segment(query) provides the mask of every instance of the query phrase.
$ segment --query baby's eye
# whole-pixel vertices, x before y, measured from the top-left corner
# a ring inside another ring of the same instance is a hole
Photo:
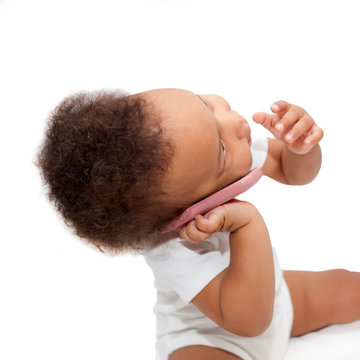
[[[226,148],[224,143],[222,139],[220,139],[222,149],[224,156],[225,158],[226,156]]]

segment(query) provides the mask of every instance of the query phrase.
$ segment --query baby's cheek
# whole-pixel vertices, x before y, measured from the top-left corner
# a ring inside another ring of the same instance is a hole
[[[240,149],[239,150],[235,156],[234,162],[236,165],[236,169],[235,169],[239,174],[240,172],[240,177],[245,175],[249,172],[252,165],[253,161],[252,155],[250,150],[250,146],[247,147],[242,147],[244,148]]]

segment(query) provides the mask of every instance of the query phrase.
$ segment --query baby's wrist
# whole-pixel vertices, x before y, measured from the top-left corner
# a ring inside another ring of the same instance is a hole
[[[230,203],[226,205],[225,226],[223,227],[227,227],[227,231],[231,232],[235,232],[243,227],[248,225],[256,218],[259,213],[256,207],[252,204],[248,202],[242,201],[237,201],[239,202]]]

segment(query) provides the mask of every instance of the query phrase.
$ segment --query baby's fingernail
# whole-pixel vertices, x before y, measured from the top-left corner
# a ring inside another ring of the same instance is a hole
[[[274,111],[279,111],[280,109],[280,107],[276,104],[272,104],[271,109]]]
[[[304,143],[305,141],[305,144],[310,145],[311,144],[311,140],[312,139],[309,138],[305,139]]]
[[[287,141],[291,142],[292,140],[293,142],[293,135],[291,134],[287,134],[285,137]]]
[[[284,129],[284,125],[281,123],[277,123],[279,124],[276,124],[275,128],[279,131],[282,132]]]

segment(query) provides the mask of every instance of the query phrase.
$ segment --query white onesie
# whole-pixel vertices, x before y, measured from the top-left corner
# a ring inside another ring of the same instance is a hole
[[[193,244],[179,238],[172,239],[164,244],[152,249],[145,254],[145,260],[152,270],[155,278],[155,286],[157,290],[157,300],[154,310],[157,319],[156,346],[156,360],[166,360],[173,351],[182,347],[192,345],[205,345],[222,349],[234,354],[245,360],[281,360],[285,355],[293,320],[293,310],[290,295],[279,264],[275,250],[273,250],[275,277],[275,296],[273,318],[271,324],[264,333],[256,337],[240,337],[225,330],[201,313],[190,301],[215,277],[229,265],[230,259],[229,232],[214,233],[206,240],[199,244]],[[253,138],[251,150],[253,157],[253,163],[252,168],[263,166],[267,156],[268,143],[265,137]]]

